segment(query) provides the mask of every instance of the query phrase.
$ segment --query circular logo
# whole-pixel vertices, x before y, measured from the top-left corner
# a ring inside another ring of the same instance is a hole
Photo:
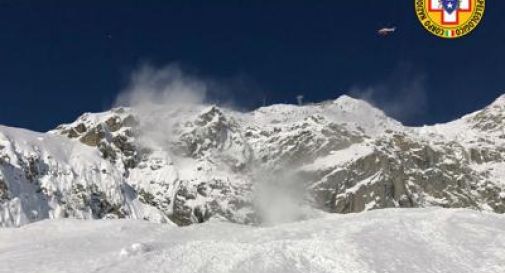
[[[415,10],[418,18],[426,30],[435,35],[444,38],[450,39],[459,38],[468,34],[474,30],[480,22],[483,17],[485,9],[485,0],[415,0]]]

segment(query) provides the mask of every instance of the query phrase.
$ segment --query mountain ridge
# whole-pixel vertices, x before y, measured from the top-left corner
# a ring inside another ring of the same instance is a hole
[[[0,126],[0,197],[0,226],[17,226],[42,219],[68,217],[88,219],[105,218],[131,218],[185,225],[206,221],[216,217],[239,223],[251,224],[266,221],[285,221],[309,217],[313,208],[336,213],[346,213],[390,207],[461,207],[505,213],[505,150],[504,145],[505,133],[502,119],[505,115],[505,95],[499,98],[489,106],[451,122],[424,127],[406,127],[366,102],[345,95],[335,100],[309,105],[272,105],[249,112],[240,112],[212,105],[155,106],[140,108],[119,107],[100,113],[85,113],[71,123],[61,125],[47,133],[35,133]],[[264,210],[265,205],[273,209],[274,217]]]

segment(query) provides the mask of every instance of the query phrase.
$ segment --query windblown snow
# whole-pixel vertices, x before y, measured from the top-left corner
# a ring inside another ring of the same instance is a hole
[[[497,214],[483,213],[469,210],[413,209],[407,210],[387,209],[360,214],[342,215],[328,214],[315,219],[267,227],[255,227],[212,221],[208,223],[183,228],[132,220],[81,221],[69,220],[44,221],[15,229],[0,229],[0,272],[80,273],[147,272],[176,272],[180,273],[201,272],[252,272],[285,272],[366,273],[378,272],[401,273],[433,273],[437,272],[472,273],[496,273],[505,272],[505,217]]]

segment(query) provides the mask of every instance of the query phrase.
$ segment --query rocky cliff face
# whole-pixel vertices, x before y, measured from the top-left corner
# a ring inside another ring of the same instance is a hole
[[[98,218],[115,217],[142,218],[153,221],[165,222],[169,219],[179,225],[198,223],[216,217],[239,223],[256,223],[265,219],[264,206],[282,216],[305,217],[306,206],[336,213],[349,213],[391,207],[426,207],[469,208],[505,213],[505,121],[505,99],[499,98],[489,107],[450,123],[416,128],[405,127],[365,102],[344,96],[334,101],[305,106],[277,105],[261,108],[249,113],[242,113],[214,106],[199,106],[177,109],[162,109],[153,116],[128,108],[119,108],[103,113],[85,114],[72,123],[63,125],[44,135],[0,126],[0,225],[17,225],[50,217]]]

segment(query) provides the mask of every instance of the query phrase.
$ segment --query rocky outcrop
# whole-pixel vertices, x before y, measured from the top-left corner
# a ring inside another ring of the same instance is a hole
[[[108,159],[114,163],[119,159],[128,168],[134,168],[138,163],[141,149],[136,147],[135,140],[135,134],[132,127],[139,125],[137,119],[124,108],[111,109],[111,114],[100,118],[95,117],[91,114],[85,114],[74,123],[60,126],[53,131],[59,134],[66,136],[72,139],[75,138],[84,144],[93,147],[97,147],[101,153],[103,158]]]
[[[6,183],[3,178],[0,177],[0,203],[2,203],[4,201],[9,200],[8,188]]]
[[[458,157],[465,154],[465,148],[455,143],[448,143],[432,146],[424,141],[420,141],[405,135],[393,135],[392,137],[382,138],[373,143],[374,151],[366,156],[358,158],[342,167],[328,170],[324,172],[311,174],[313,180],[319,181],[313,189],[317,205],[331,212],[344,213],[359,212],[364,210],[382,208],[401,207],[405,208],[435,206],[451,208],[463,208],[484,209],[491,208],[496,212],[502,213],[505,204],[500,196],[503,189],[500,185],[487,181],[470,167],[473,162],[473,157]]]

